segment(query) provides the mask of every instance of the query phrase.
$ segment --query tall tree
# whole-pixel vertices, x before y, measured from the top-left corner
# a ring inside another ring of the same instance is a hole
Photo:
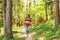
[[[9,38],[7,39],[12,38],[13,38],[12,29],[12,0],[6,0],[6,38]]]
[[[29,0],[27,0],[27,14],[29,14]]]
[[[53,1],[51,1],[50,4],[51,16],[53,13],[53,7],[52,4],[53,6]]]
[[[47,0],[45,0],[45,8],[46,18],[46,22],[48,20],[48,16],[47,9]]]
[[[5,30],[4,34],[6,38],[6,0],[2,0],[2,7],[3,19],[4,24],[3,22]]]
[[[4,26],[3,25],[2,13],[2,8],[1,3],[2,5],[2,0],[0,0],[0,27]]]
[[[54,19],[54,14],[53,10],[54,4],[52,0],[50,3],[50,13],[51,19]]]
[[[58,26],[60,21],[60,17],[59,10],[59,0],[55,0],[55,6],[56,12],[55,10],[56,14],[56,19],[55,17],[56,26]]]

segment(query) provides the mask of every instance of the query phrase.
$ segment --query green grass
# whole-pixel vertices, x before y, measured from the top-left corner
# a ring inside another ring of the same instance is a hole
[[[31,30],[31,32],[36,32],[35,36],[34,34],[33,36],[34,40],[39,40],[39,38],[44,37],[43,39],[46,40],[51,40],[56,39],[60,39],[60,29],[57,29],[55,26],[53,21],[49,21],[44,24],[42,24],[38,26],[33,27]]]

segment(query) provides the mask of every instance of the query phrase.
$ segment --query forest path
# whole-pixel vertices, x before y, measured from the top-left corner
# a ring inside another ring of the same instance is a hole
[[[33,33],[31,33],[25,37],[25,40],[33,40],[33,35],[35,35],[34,31]]]
[[[32,35],[28,34],[30,35],[26,36],[25,40],[33,40],[33,39]]]

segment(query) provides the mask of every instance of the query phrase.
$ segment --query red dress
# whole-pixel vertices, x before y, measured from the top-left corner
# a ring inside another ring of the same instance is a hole
[[[24,22],[24,25],[31,26],[31,22]]]

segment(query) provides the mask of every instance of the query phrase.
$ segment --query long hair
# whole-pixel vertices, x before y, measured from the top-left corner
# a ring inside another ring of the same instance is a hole
[[[30,14],[26,14],[28,15],[29,18],[30,16]]]

